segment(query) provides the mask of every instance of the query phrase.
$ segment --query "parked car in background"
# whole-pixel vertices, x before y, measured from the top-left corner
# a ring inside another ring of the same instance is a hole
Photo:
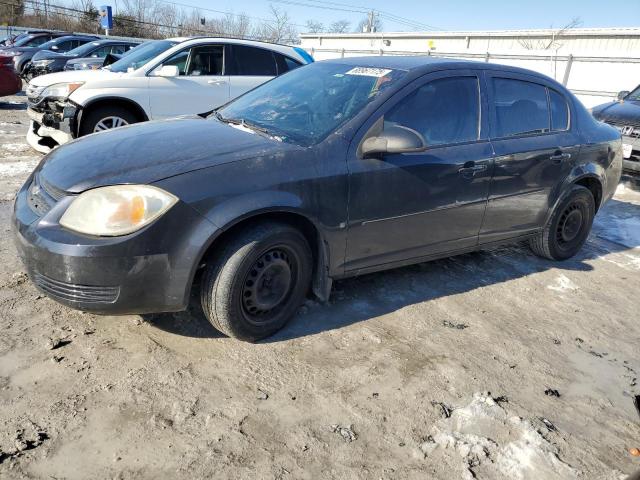
[[[616,101],[611,102],[594,107],[591,111],[593,116],[597,119],[613,126],[619,130],[622,136],[624,161],[624,169],[635,173],[640,173],[640,85],[632,91],[623,91],[618,94]]]
[[[12,57],[0,55],[0,97],[14,94],[20,92],[22,88],[22,81],[15,71],[12,60]]]
[[[119,54],[109,53],[106,57],[102,58],[91,57],[69,60],[65,66],[64,71],[85,70],[96,70],[111,65],[138,47],[134,47],[123,54]]]
[[[44,159],[19,192],[15,201],[14,227],[18,248],[33,282],[50,297],[76,309],[112,314],[185,310],[195,287],[205,313],[216,329],[239,339],[256,340],[274,333],[293,317],[310,290],[326,301],[332,280],[467,252],[498,243],[528,240],[535,254],[557,261],[575,256],[587,239],[595,214],[615,193],[623,167],[620,134],[613,128],[595,120],[573,94],[556,81],[532,71],[488,63],[415,57],[370,56],[314,63],[274,79],[216,110],[208,119],[185,118],[135,125],[88,137],[56,149]],[[164,59],[149,64],[150,72],[169,64]]]
[[[62,36],[70,35],[70,32],[54,32],[46,30],[27,30],[17,35],[13,35],[4,40],[3,44],[0,49],[12,47],[33,47],[38,46],[55,38]]]
[[[4,55],[13,56],[14,66],[18,74],[22,75],[25,68],[35,54],[40,51],[47,50],[61,53],[66,52],[86,43],[92,41],[96,40],[100,37],[95,36],[79,35],[68,35],[64,36],[60,36],[36,46],[13,46],[1,52]]]
[[[103,62],[105,57],[109,54],[114,54],[121,55],[140,44],[139,42],[120,40],[105,39],[101,40],[91,41],[66,52],[62,52],[49,50],[45,50],[35,53],[30,63],[25,69],[23,75],[25,79],[29,80],[36,76],[63,71],[68,61],[73,59],[84,58],[94,58]]]
[[[274,77],[314,60],[300,48],[254,41],[223,38],[193,38],[183,39],[158,40],[139,47],[106,69],[91,72],[85,71],[63,72],[37,77],[30,82],[27,92],[29,105],[28,113],[32,121],[27,137],[28,142],[39,151],[48,151],[52,139],[59,144],[92,133],[152,119],[163,119],[180,115],[206,113]]]

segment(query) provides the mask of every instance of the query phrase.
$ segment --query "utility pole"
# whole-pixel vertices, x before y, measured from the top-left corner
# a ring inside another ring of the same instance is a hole
[[[375,26],[374,21],[375,23],[376,14],[374,10],[371,10],[368,14],[367,19],[367,23],[364,28],[365,33],[371,33],[375,32]]]

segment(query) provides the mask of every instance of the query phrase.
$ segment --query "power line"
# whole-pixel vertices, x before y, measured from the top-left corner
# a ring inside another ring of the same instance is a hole
[[[363,6],[359,6],[337,2],[314,0],[270,0],[277,3],[327,10],[366,14],[373,10]],[[385,18],[389,21],[414,28],[429,30],[441,30],[434,26],[408,19],[385,11],[373,9],[380,17]],[[316,2],[321,4],[308,3],[310,2]]]

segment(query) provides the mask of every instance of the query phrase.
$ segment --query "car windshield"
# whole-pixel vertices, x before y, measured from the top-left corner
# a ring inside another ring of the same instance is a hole
[[[164,40],[156,40],[147,42],[130,51],[127,55],[109,66],[112,72],[126,72],[135,70],[146,64],[152,59],[177,44],[179,42]]]
[[[629,94],[626,98],[626,100],[639,101],[640,101],[640,86],[639,86]]]
[[[81,57],[91,53],[94,49],[101,45],[99,42],[89,42],[73,49],[67,52],[66,55],[72,56],[76,56]]]
[[[63,41],[68,40],[64,37],[58,37],[47,42],[40,44],[40,48],[44,50],[50,50],[53,46],[57,45]]]
[[[369,104],[405,76],[407,71],[318,62],[294,70],[271,81],[247,93],[216,112],[214,117],[226,122],[243,124],[249,128],[254,127],[289,142],[304,145],[312,145],[318,143],[365,108]]]

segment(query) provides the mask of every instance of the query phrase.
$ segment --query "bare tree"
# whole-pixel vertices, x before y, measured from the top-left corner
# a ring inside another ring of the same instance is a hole
[[[522,39],[518,40],[519,44],[526,50],[558,50],[562,45],[561,39],[571,29],[576,28],[582,25],[582,20],[578,17],[574,17],[566,25],[559,29],[554,30],[553,29],[549,38],[535,39]]]
[[[298,33],[296,29],[291,23],[288,14],[282,10],[270,5],[271,16],[272,20],[263,23],[257,26],[254,30],[254,36],[260,39],[272,42],[281,43],[298,43]]]
[[[329,29],[330,34],[331,33],[346,33],[349,31],[351,23],[348,21],[343,19],[332,23]]]
[[[324,27],[323,23],[320,22],[315,20],[307,20],[306,24],[307,32],[310,33],[320,33],[324,31]]]

